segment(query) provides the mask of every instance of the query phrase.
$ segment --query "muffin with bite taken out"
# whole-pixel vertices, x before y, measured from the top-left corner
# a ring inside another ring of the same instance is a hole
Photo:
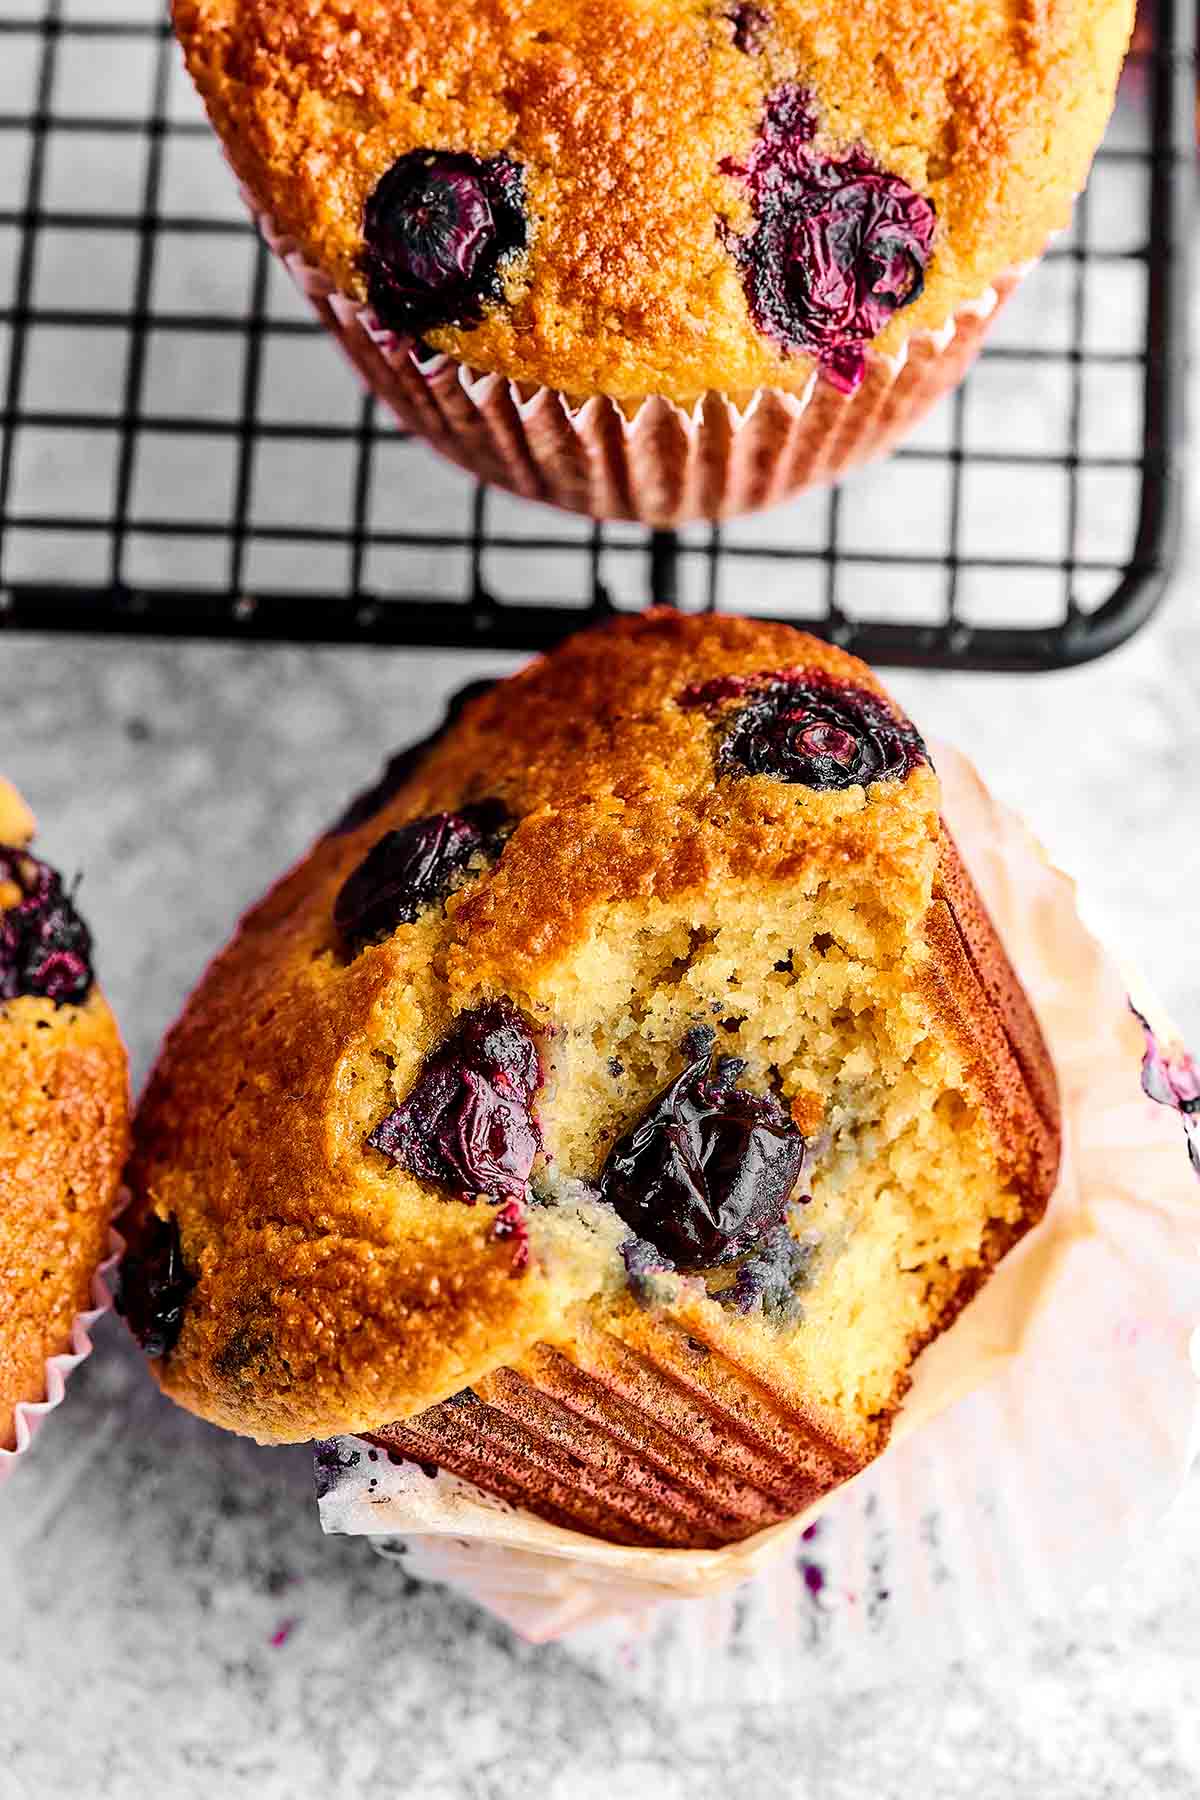
[[[1033,1013],[940,816],[938,780],[920,736],[861,662],[788,627],[653,612],[584,634],[463,704],[443,733],[404,757],[252,911],[200,984],[165,1045],[137,1118],[121,1303],[167,1393],[207,1419],[271,1442],[363,1432],[402,1454],[445,1467],[553,1521],[621,1542],[694,1548],[732,1541],[801,1510],[880,1452],[920,1347],[945,1328],[1009,1247],[1040,1218],[1057,1175],[1060,1130],[1055,1077]]]

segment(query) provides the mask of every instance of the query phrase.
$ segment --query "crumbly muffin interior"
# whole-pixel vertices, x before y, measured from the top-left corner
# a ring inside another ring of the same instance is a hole
[[[550,1046],[551,1089],[543,1113],[547,1145],[556,1165],[583,1177],[596,1174],[611,1143],[679,1068],[679,1041],[701,1019],[716,1026],[721,1050],[747,1060],[746,1085],[775,1092],[806,1126],[810,1159],[802,1183],[812,1202],[792,1209],[790,1227],[812,1253],[798,1286],[796,1316],[738,1318],[736,1328],[760,1339],[764,1356],[785,1357],[794,1383],[840,1416],[857,1437],[870,1438],[874,1420],[894,1404],[909,1350],[939,1318],[958,1276],[981,1261],[989,1222],[1017,1218],[1021,1199],[998,1171],[991,1135],[965,1090],[963,1061],[935,1029],[918,981],[922,940],[906,941],[901,924],[850,883],[839,896],[824,881],[812,896],[723,895],[705,907],[609,920],[602,939],[574,961],[568,991],[554,994],[554,1011],[568,1031],[561,1049]],[[718,1295],[730,1278],[717,1272],[705,1284]]]

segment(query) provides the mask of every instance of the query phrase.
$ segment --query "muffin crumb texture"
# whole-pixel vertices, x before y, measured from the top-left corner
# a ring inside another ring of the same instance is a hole
[[[269,1441],[368,1432],[400,1453],[452,1468],[548,1517],[630,1543],[726,1542],[798,1509],[879,1451],[919,1347],[948,1322],[1008,1245],[1041,1214],[1055,1177],[1059,1144],[1054,1079],[1032,1016],[938,815],[938,782],[920,738],[860,662],[785,627],[652,612],[584,635],[476,698],[341,830],[328,834],[249,916],[207,975],[170,1036],[138,1117],[128,1229],[134,1255],[172,1220],[188,1285],[178,1337],[152,1364],[168,1393],[206,1417]],[[458,830],[469,819],[505,822],[499,834]],[[372,929],[339,929],[339,907]]]
[[[93,978],[90,934],[61,875],[30,851],[35,822],[14,789],[0,779],[0,1449],[15,1447],[15,1407],[45,1399],[45,1360],[70,1348],[71,1321],[90,1304],[91,1278],[105,1251],[109,1220],[128,1143],[127,1063],[113,1018]]]
[[[802,393],[816,370],[847,393],[858,385],[869,349],[896,354],[912,333],[936,331],[1009,269],[1037,257],[1068,216],[1105,126],[1132,23],[1132,1],[863,0],[840,9],[808,0],[753,6],[714,0],[302,0],[175,0],[175,20],[190,68],[235,168],[259,204],[347,296],[369,303],[394,333],[525,385],[630,402],[655,394],[689,405],[710,390],[737,396],[766,385]]]

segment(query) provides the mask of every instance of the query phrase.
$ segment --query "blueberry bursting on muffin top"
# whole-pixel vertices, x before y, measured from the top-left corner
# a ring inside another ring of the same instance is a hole
[[[722,163],[724,173],[739,178],[748,189],[756,225],[742,236],[719,223],[717,229],[739,266],[757,329],[788,351],[812,355],[828,380],[849,395],[865,378],[865,345],[922,292],[937,221],[934,206],[898,176],[881,169],[860,146],[835,159],[812,148],[819,123],[809,91],[789,83],[769,95],[758,140],[746,160]],[[412,336],[442,326],[471,326],[482,321],[487,304],[503,300],[503,269],[529,244],[524,168],[504,153],[484,160],[458,152],[422,148],[403,155],[382,177],[366,202],[363,261],[370,301],[383,324]],[[735,47],[751,56],[762,50],[770,17],[755,6],[735,5],[726,15]]]
[[[91,936],[56,870],[24,850],[0,846],[0,1001],[24,996],[49,998],[58,1006],[81,1002],[87,997],[93,982]]]
[[[811,147],[819,126],[809,93],[791,84],[770,95],[760,138],[746,162],[726,164],[726,172],[740,177],[748,188],[757,225],[749,234],[726,238],[742,269],[748,299],[758,328],[786,349],[814,355],[825,377],[847,394],[856,391],[865,375],[864,345],[886,326],[893,314],[921,296],[936,225],[935,207],[898,177],[883,170],[859,147],[834,160]]]
[[[414,821],[382,837],[341,887],[334,909],[334,923],[352,953],[387,936],[401,924],[413,922],[424,907],[446,898],[458,876],[464,873],[474,859],[497,854],[507,820],[504,809],[498,802],[486,801]]]
[[[502,269],[528,242],[523,168],[504,154],[482,160],[464,153],[424,149],[404,154],[382,177],[367,201],[364,220],[365,268],[370,302],[384,325],[414,335],[437,326],[478,324],[486,302],[502,299]]]
[[[684,692],[679,703],[716,714],[726,702],[740,698],[746,701],[725,722],[717,754],[718,772],[727,777],[761,775],[822,791],[903,778],[915,767],[929,760],[925,744],[914,727],[877,696],[864,689],[804,669],[756,676],[722,678]]]

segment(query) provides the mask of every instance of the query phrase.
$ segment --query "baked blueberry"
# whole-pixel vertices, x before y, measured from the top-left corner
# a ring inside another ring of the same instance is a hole
[[[735,1085],[746,1064],[734,1057],[712,1059],[713,1031],[697,1027],[682,1043],[687,1065],[651,1105],[638,1123],[611,1148],[600,1178],[601,1195],[641,1239],[648,1240],[684,1271],[710,1267],[735,1257],[781,1222],[801,1169],[806,1141],[773,1096],[750,1093]]]
[[[471,1201],[481,1193],[493,1201],[522,1200],[542,1138],[531,1105],[543,1078],[539,1054],[526,1020],[510,1002],[499,999],[463,1016],[453,1032],[426,1062],[407,1098],[372,1131],[366,1142],[416,1177],[448,1188],[456,1198]]]
[[[174,1216],[163,1219],[153,1214],[147,1222],[137,1245],[128,1249],[120,1264],[114,1303],[147,1355],[160,1358],[174,1348],[182,1329],[185,1305],[197,1281],[184,1264],[178,1223]]]
[[[513,1245],[510,1266],[512,1275],[520,1274],[528,1265],[530,1253],[529,1242],[529,1229],[526,1211],[521,1201],[513,1199],[500,1205],[495,1215],[492,1228],[492,1236],[498,1240],[511,1240]]]
[[[334,906],[334,923],[352,953],[390,934],[398,925],[413,922],[424,908],[445,899],[457,877],[477,855],[495,854],[507,816],[500,802],[486,801],[451,812],[441,812],[406,824],[380,838],[342,886]]]
[[[936,226],[934,205],[857,147],[834,159],[812,147],[818,124],[807,91],[789,83],[770,95],[760,139],[745,164],[725,166],[747,182],[756,223],[749,233],[728,240],[741,268],[751,310],[758,328],[787,350],[814,355],[826,377],[844,392],[853,393],[865,375],[864,347],[898,310],[916,300],[922,291]]]
[[[59,1005],[84,1001],[93,984],[91,935],[55,870],[25,850],[0,847],[0,1001],[25,996],[49,998]]]
[[[769,679],[733,717],[726,729],[717,758],[721,772],[727,775],[756,774],[820,790],[838,789],[890,779],[901,779],[928,756],[917,730],[870,691],[825,677],[811,670]]]
[[[364,263],[370,303],[383,324],[411,336],[439,326],[478,324],[487,302],[502,299],[502,267],[527,244],[524,169],[505,154],[482,160],[468,154],[424,149],[406,153],[383,175],[367,201],[364,218]]]

